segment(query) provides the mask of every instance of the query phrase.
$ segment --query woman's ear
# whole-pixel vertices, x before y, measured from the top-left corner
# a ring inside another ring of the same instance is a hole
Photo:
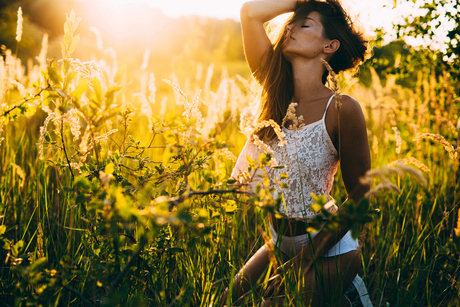
[[[340,46],[340,42],[336,39],[332,39],[323,49],[324,53],[329,54],[331,54],[338,50]]]

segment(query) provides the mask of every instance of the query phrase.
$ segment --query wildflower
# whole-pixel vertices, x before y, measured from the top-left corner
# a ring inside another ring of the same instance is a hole
[[[400,136],[400,132],[397,127],[392,127],[392,129],[395,133],[396,145],[396,153],[399,154],[401,152],[402,140]]]
[[[22,9],[23,8],[19,7],[17,15],[18,15],[17,24],[16,37],[16,41],[19,43],[21,41],[23,29],[23,22]]]
[[[445,138],[438,134],[423,133],[415,138],[414,137],[414,141],[417,141],[424,138],[433,140],[437,143],[442,145],[449,154],[450,158],[454,160],[457,159],[458,154],[457,152],[451,144],[445,140]]]

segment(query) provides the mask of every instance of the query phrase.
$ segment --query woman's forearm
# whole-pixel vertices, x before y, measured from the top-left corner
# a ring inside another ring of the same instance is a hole
[[[297,0],[255,0],[244,3],[241,9],[241,18],[248,18],[259,21],[263,23],[268,21],[284,13],[292,12],[296,9]]]

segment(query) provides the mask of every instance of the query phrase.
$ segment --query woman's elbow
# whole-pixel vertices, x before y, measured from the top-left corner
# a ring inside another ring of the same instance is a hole
[[[241,20],[248,19],[254,18],[253,17],[253,4],[250,2],[244,2],[240,10],[240,16]]]

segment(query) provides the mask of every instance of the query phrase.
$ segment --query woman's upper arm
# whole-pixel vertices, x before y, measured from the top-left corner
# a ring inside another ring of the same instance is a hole
[[[252,11],[256,9],[256,4],[252,2],[247,2],[243,4],[240,12],[243,42],[244,52],[249,66],[252,73],[254,73],[260,66],[262,57],[271,44],[271,43],[264,27],[264,22],[254,17]]]
[[[267,49],[272,45],[264,27],[264,23],[272,19],[281,14],[291,12],[296,10],[297,0],[253,0],[243,4],[240,13],[243,36],[243,45],[246,58],[252,72],[253,73],[259,68],[263,56]]]
[[[356,202],[362,198],[369,189],[369,185],[364,185],[360,183],[359,178],[363,176],[370,168],[371,164],[369,146],[365,119],[361,108],[358,102],[349,96],[342,96],[342,106],[340,110],[340,147],[342,178],[349,197]]]

